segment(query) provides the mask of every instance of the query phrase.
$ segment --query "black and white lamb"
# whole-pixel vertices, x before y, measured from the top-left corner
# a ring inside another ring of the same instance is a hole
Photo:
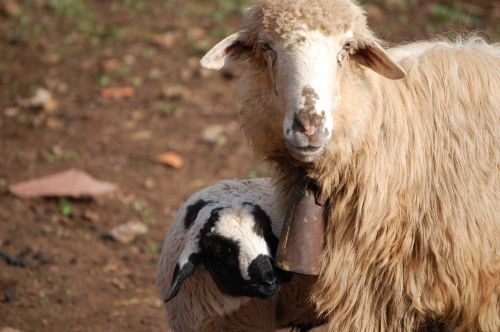
[[[166,313],[169,325],[175,331],[272,331],[281,327],[296,327],[304,331],[323,322],[315,318],[314,307],[308,304],[307,298],[315,277],[307,276],[291,276],[273,268],[273,259],[278,243],[277,234],[281,233],[283,217],[277,206],[275,189],[269,179],[227,180],[193,194],[181,207],[164,241],[157,273],[157,285],[161,297],[165,302]]]

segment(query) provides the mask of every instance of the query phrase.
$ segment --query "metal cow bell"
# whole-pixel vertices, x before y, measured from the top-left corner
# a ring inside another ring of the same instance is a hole
[[[318,275],[320,267],[320,255],[323,247],[325,202],[319,202],[317,198],[319,190],[315,182],[310,179],[306,178],[294,186],[291,200],[288,206],[280,239],[276,256],[276,265],[283,270],[308,275]]]

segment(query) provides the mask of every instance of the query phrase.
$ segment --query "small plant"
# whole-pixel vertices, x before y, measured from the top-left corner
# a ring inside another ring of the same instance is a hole
[[[143,78],[139,76],[135,76],[132,80],[132,85],[136,87],[138,87],[142,86],[143,82]]]
[[[155,80],[159,79],[162,75],[162,72],[157,68],[151,68],[148,73],[148,78],[151,80]]]
[[[156,53],[154,49],[150,48],[145,48],[142,53],[142,57],[147,60],[148,60],[154,57],[155,53]]]
[[[43,155],[44,159],[50,163],[52,163],[60,161],[71,161],[76,159],[76,153],[70,150],[66,150],[57,145],[53,145],[48,152],[44,152]]]
[[[144,223],[149,226],[153,226],[157,224],[158,222],[157,220],[151,217],[149,217],[144,219]]]
[[[160,111],[160,113],[165,115],[170,114],[173,112],[174,108],[175,107],[171,104],[169,103],[165,103],[161,106]]]
[[[150,254],[151,253],[158,254],[161,252],[162,246],[160,245],[158,245],[154,244],[156,245],[151,245],[149,249]]]
[[[133,210],[141,214],[147,212],[147,209],[142,202],[138,201],[134,201],[132,205]]]
[[[69,296],[72,296],[74,294],[74,290],[70,287],[66,287],[65,290],[65,294]]]
[[[117,74],[120,76],[125,77],[129,75],[131,71],[129,67],[124,66],[117,69]]]
[[[70,150],[66,150],[56,145],[51,148],[49,152],[45,152],[44,155],[45,160],[46,160],[51,163],[61,161],[71,161],[75,159],[76,159],[76,153]]]
[[[131,9],[139,11],[144,11],[142,10],[146,9],[146,3],[142,0],[122,0],[122,4],[127,7]]]
[[[124,29],[120,27],[114,26],[110,26],[99,24],[94,24],[91,28],[91,30],[86,32],[92,35],[91,40],[91,45],[95,47],[100,45],[104,42],[108,40],[112,40],[118,38],[119,38],[123,35]]]
[[[71,204],[67,199],[63,198],[62,197],[59,201],[59,210],[63,215],[68,216],[72,215],[74,210]]]
[[[42,306],[46,306],[50,304],[50,300],[49,300],[48,296],[45,295],[41,297],[40,302]]]
[[[262,164],[255,169],[250,170],[247,175],[248,178],[253,179],[267,176],[269,175],[269,171],[268,167],[264,164]]]
[[[99,80],[100,85],[103,86],[108,86],[111,82],[111,78],[107,75],[102,75]]]
[[[48,0],[47,2],[49,7],[53,10],[57,16],[60,16],[76,18],[80,18],[92,16],[92,14],[90,10],[83,0]]]

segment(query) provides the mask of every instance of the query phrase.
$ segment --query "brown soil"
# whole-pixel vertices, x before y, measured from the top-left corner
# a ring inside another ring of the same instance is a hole
[[[194,191],[222,179],[265,176],[268,168],[253,157],[239,130],[236,85],[239,69],[222,73],[209,73],[199,69],[198,60],[208,47],[237,26],[243,1],[194,1],[124,0],[120,1],[72,0],[70,9],[61,5],[64,1],[33,0],[21,1],[8,0],[2,3],[17,4],[21,12],[14,12],[0,3],[0,212],[0,252],[18,259],[16,264],[0,257],[0,327],[9,326],[25,331],[157,331],[166,330],[161,303],[156,296],[154,277],[160,245],[177,208]],[[384,8],[379,0],[368,7],[372,22],[380,33],[394,42],[426,37],[432,31],[481,29],[498,39],[500,1],[470,1],[465,8],[431,7],[437,3],[449,4],[454,1],[387,1],[389,8]],[[113,197],[95,200],[17,199],[6,190],[9,184],[73,167],[83,169],[100,179],[118,184],[121,192]],[[131,220],[144,221],[149,227],[148,233],[129,245],[116,243],[105,236],[112,227]],[[32,96],[38,87],[50,89],[59,105],[56,111],[19,107],[19,100]],[[177,170],[154,163],[154,156],[165,151],[178,152],[184,160],[184,166]],[[130,98],[111,100],[102,98],[99,93],[104,86],[134,87],[136,93]],[[214,143],[207,143],[200,134],[208,125],[223,124],[226,133]],[[459,15],[475,12],[471,23]],[[165,36],[161,45],[154,41],[157,35]]]

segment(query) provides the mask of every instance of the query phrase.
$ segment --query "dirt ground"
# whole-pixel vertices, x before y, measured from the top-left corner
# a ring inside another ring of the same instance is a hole
[[[255,159],[239,131],[236,83],[242,69],[213,73],[199,69],[198,60],[216,41],[236,28],[245,7],[253,1],[115,0],[0,0],[0,330],[6,326],[25,331],[166,331],[167,327],[154,285],[154,275],[162,239],[178,207],[193,192],[222,179],[267,176],[268,166]],[[482,31],[492,40],[500,40],[500,1],[365,0],[372,27],[391,43],[424,38],[439,33],[452,38],[452,32]],[[55,198],[26,200],[18,199],[7,191],[10,184],[70,168],[81,168],[99,179],[115,183],[120,187],[119,193],[110,197],[80,200]],[[140,221],[148,226],[148,232],[130,244],[122,244],[109,239],[107,235],[112,228],[127,221]],[[176,151],[185,163],[178,170],[155,163],[156,154]],[[52,96],[51,104],[40,107],[30,107],[25,104],[40,89],[46,89]],[[126,96],[104,97],[107,88],[126,88]]]

